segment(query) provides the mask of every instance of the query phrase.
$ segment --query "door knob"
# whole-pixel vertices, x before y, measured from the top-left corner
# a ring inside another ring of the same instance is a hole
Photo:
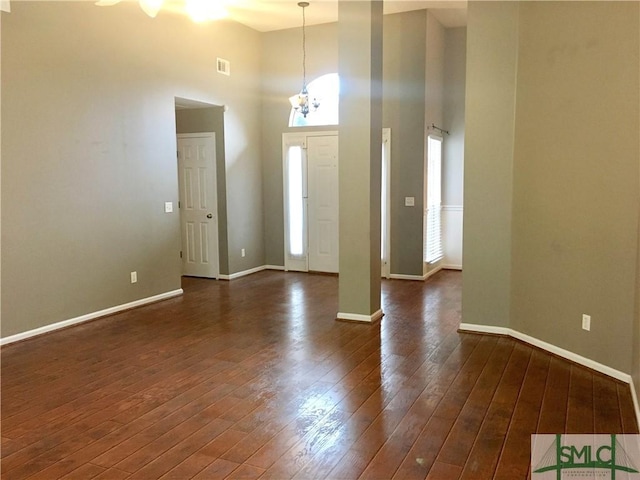
[[[210,213],[205,216],[210,219],[214,216]]]

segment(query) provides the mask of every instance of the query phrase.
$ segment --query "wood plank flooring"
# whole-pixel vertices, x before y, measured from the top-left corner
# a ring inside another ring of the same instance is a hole
[[[456,332],[460,321],[461,273],[444,270],[426,282],[383,281],[383,319],[377,326],[337,322],[337,277],[281,272],[263,272],[229,282],[184,278],[185,295],[1,348],[2,479],[290,479],[527,479],[529,472],[530,438],[531,433],[638,433],[629,386],[508,338]]]

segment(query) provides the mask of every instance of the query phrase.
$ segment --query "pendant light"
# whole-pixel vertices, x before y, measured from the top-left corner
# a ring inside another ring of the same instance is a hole
[[[305,119],[310,110],[310,105],[315,110],[321,105],[317,98],[313,98],[310,102],[306,81],[306,33],[305,29],[306,25],[305,18],[305,8],[309,6],[309,3],[304,1],[297,4],[302,8],[302,54],[303,82],[301,92],[289,98],[290,103],[295,110],[301,112]]]

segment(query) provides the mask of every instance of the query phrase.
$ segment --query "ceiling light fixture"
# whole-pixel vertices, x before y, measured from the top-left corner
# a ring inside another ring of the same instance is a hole
[[[141,8],[150,18],[155,18],[162,7],[165,6],[169,9],[186,12],[193,21],[198,23],[210,20],[217,20],[227,16],[227,12],[222,3],[217,0],[184,0],[180,2],[173,0],[137,0]],[[112,6],[124,0],[98,0],[95,5],[102,6]],[[174,8],[176,3],[183,3],[181,8]]]
[[[297,4],[302,8],[302,50],[303,54],[302,58],[303,76],[303,83],[301,92],[289,98],[290,103],[295,110],[300,111],[305,118],[310,110],[310,106],[313,107],[314,111],[321,105],[318,99],[314,97],[310,102],[306,81],[306,33],[305,29],[306,25],[305,12],[305,8],[309,6],[309,3],[304,1]]]

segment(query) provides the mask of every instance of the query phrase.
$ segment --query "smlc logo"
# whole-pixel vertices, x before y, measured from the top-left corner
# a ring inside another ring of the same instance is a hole
[[[619,435],[611,434],[603,435],[599,434],[589,435],[532,435],[531,464],[532,480],[594,479],[629,480],[640,480],[640,435]]]

